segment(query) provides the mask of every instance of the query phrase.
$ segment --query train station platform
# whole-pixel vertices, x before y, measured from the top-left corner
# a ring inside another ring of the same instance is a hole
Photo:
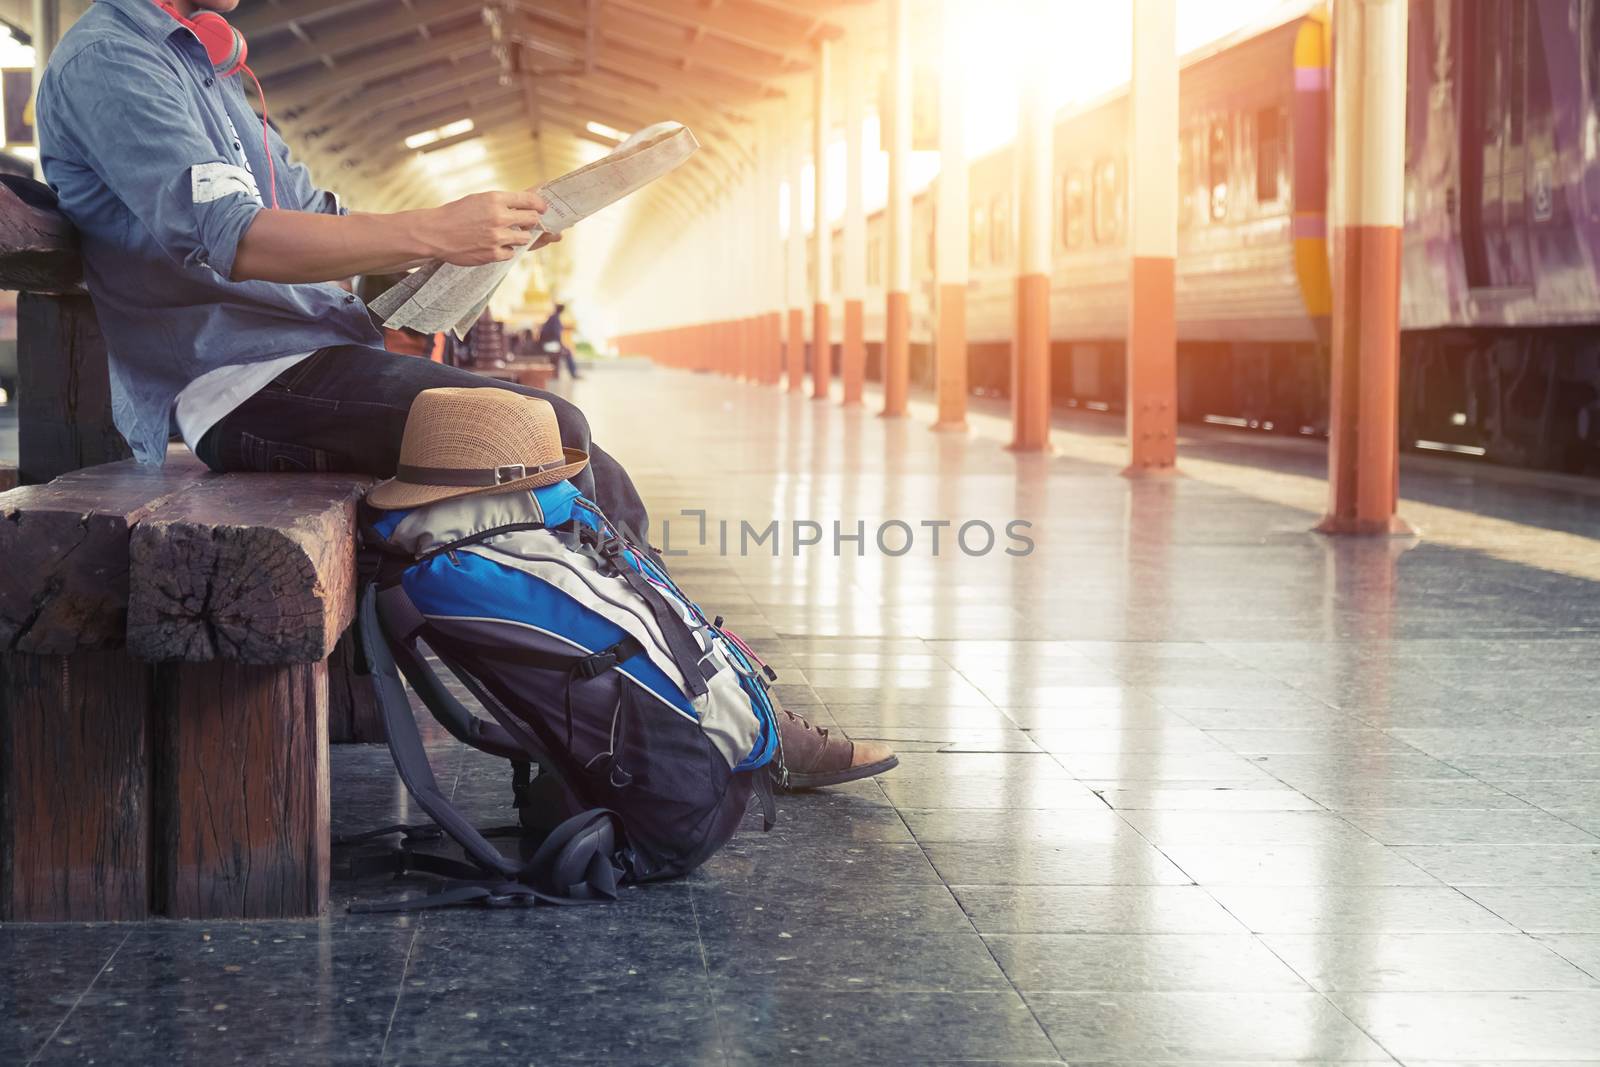
[[[970,435],[930,434],[922,406],[895,420],[762,387],[631,363],[599,369],[574,389],[600,440],[635,473],[682,584],[772,659],[788,706],[833,730],[895,743],[902,766],[860,786],[784,798],[772,833],[750,824],[704,869],[682,882],[632,890],[614,907],[346,915],[347,902],[393,895],[393,884],[336,881],[333,913],[317,922],[0,927],[0,1062],[490,1063],[1511,1062],[1600,1062],[1600,545],[1600,496],[1590,484],[1448,463],[1407,464],[1400,510],[1421,537],[1330,539],[1308,532],[1324,506],[1317,448],[1232,435],[1186,435],[1176,478],[1120,478],[1121,443],[1107,419],[1057,424],[1053,455],[1011,454],[981,411]],[[417,819],[381,747],[340,746],[333,771],[335,833]],[[436,737],[459,804],[484,823],[506,820],[504,768]],[[781,542],[740,546],[741,522],[760,534],[776,519]]]

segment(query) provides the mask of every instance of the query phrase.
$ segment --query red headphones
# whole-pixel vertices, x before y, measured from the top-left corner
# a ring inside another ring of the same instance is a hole
[[[263,150],[267,162],[272,207],[278,208],[274,165],[268,135],[268,116],[266,98],[259,81],[247,65],[248,47],[244,35],[219,14],[211,11],[197,12],[192,18],[181,15],[169,0],[154,0],[157,6],[193,33],[203,46],[218,76],[229,77],[242,72],[249,75],[262,102]]]

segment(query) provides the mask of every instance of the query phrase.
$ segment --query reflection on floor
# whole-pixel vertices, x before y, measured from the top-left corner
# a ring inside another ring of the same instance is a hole
[[[1600,599],[1580,550],[1600,529],[1600,500],[1586,493],[1475,478],[1465,467],[1407,476],[1429,518],[1420,541],[1328,541],[1311,534],[1294,485],[1248,463],[1293,467],[1274,450],[1198,442],[1194,477],[1130,484],[1092,447],[1048,458],[1013,456],[989,438],[930,434],[919,419],[888,421],[766,389],[649,370],[609,369],[576,387],[601,440],[635,472],[687,587],[773,658],[788,703],[837,730],[897,742],[903,766],[880,781],[785,801],[774,833],[749,828],[699,874],[605,908],[351,916],[342,905],[395,887],[340,882],[337,909],[322,922],[0,929],[0,1062],[387,1063],[916,1063],[942,1061],[1600,1061]],[[380,749],[345,748],[335,753],[335,816],[341,833],[414,817]],[[459,801],[487,823],[506,821],[507,776],[492,762],[440,741],[434,749]],[[780,540],[742,546],[778,519]]]

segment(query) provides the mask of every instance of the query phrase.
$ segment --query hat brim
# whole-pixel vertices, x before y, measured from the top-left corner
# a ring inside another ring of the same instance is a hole
[[[412,484],[393,478],[377,484],[367,494],[367,503],[381,510],[398,510],[415,508],[445,500],[475,495],[521,492],[549,486],[577,475],[589,462],[588,454],[578,449],[564,448],[566,463],[561,467],[545,471],[520,479],[486,487],[434,486]]]

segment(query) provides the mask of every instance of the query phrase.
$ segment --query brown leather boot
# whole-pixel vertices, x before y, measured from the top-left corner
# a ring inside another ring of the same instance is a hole
[[[779,788],[785,791],[807,790],[846,783],[880,774],[897,766],[898,758],[887,745],[877,742],[854,742],[845,737],[832,735],[829,729],[817,726],[794,712],[781,708],[778,716],[780,752],[788,776],[779,780]]]

